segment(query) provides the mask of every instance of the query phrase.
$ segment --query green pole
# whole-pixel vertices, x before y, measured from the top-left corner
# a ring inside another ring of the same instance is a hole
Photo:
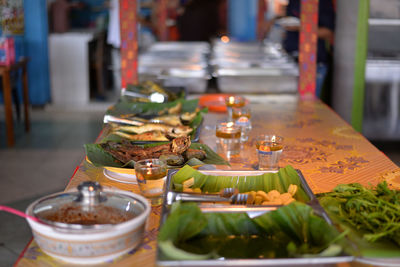
[[[363,113],[364,100],[365,82],[366,57],[367,55],[368,31],[368,24],[369,12],[370,0],[358,0],[358,9],[357,32],[355,50],[354,76],[353,101],[351,119],[351,123],[354,129],[360,132],[362,131]]]

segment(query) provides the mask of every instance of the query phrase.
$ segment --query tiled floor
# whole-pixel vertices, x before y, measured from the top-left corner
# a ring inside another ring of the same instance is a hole
[[[24,133],[23,122],[17,123],[15,127],[16,144],[14,148],[6,148],[5,133],[4,112],[0,106],[0,205],[7,205],[22,211],[34,200],[50,193],[62,191],[65,187],[75,168],[84,158],[83,144],[93,142],[99,133],[102,126],[102,118],[106,109],[112,103],[104,103],[95,105],[88,105],[85,109],[65,110],[49,107],[43,110],[37,109],[31,110],[31,133]],[[0,267],[12,266],[27,243],[32,238],[30,229],[25,219],[0,211]],[[395,162],[400,166],[400,142],[380,142],[374,144],[383,151]]]

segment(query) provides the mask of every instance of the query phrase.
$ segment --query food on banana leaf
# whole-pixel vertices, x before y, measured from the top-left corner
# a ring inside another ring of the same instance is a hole
[[[196,112],[184,112],[184,113],[180,115],[180,120],[183,124],[187,125],[190,124],[191,121],[193,121],[197,114],[197,110]]]
[[[185,151],[185,156],[188,160],[194,158],[195,158],[199,160],[202,160],[206,158],[206,154],[205,151],[197,149],[189,149]]]
[[[161,160],[167,163],[167,165],[174,166],[180,166],[184,164],[185,160],[183,156],[179,154],[175,153],[169,153],[167,154],[163,154],[158,158]]]
[[[190,124],[197,115],[198,110],[194,111],[196,112],[187,112],[188,115],[185,121],[182,117],[182,115],[172,114],[165,115],[161,116],[157,116],[150,119],[145,119],[138,117],[135,116],[131,114],[129,115],[121,115],[120,117],[124,119],[127,119],[133,123],[129,123],[132,125],[140,126],[147,123],[155,123],[166,124],[172,126],[177,126],[186,125]]]
[[[126,139],[128,139],[131,141],[150,141],[148,140],[155,141],[169,141],[169,140],[165,134],[163,132],[159,131],[153,131],[145,132],[141,134],[128,134],[124,132],[116,131],[117,132],[112,132],[115,134]]]
[[[343,255],[343,251],[350,252],[350,248],[346,242],[343,234],[339,234],[337,230],[320,217],[316,215],[311,207],[299,202],[294,202],[286,206],[281,207],[274,211],[268,212],[252,219],[245,213],[202,213],[196,203],[183,203],[177,202],[172,205],[170,214],[162,225],[158,237],[158,244],[161,253],[160,260],[194,260],[217,259],[260,259],[318,257],[328,257]]]
[[[292,184],[288,187],[288,192],[282,194],[276,190],[272,190],[267,192],[260,190],[256,191],[244,192],[241,194],[248,194],[246,202],[247,205],[287,205],[295,201],[294,196],[297,190],[297,186]],[[189,179],[183,182],[183,192],[188,193],[201,193],[201,189],[193,187],[194,183],[194,178]],[[220,189],[219,195],[223,197],[229,197],[240,192],[236,187],[235,191],[228,194],[225,193],[224,189]],[[232,187],[228,189],[233,189]]]
[[[144,158],[158,158],[164,154],[178,154],[183,156],[186,164],[197,165],[207,164],[224,165],[228,165],[230,164],[206,145],[198,143],[191,143],[188,137],[177,138],[170,142],[159,144],[154,144],[133,145],[129,140],[125,140],[117,137],[116,138],[104,139],[102,143],[96,144],[85,144],[85,149],[88,160],[94,165],[99,167],[103,166],[114,167],[124,167],[131,168],[136,160]],[[184,152],[189,149],[201,150],[204,151],[206,156],[202,161],[191,159],[187,159]]]
[[[159,158],[161,155],[173,153],[174,154],[181,154],[187,150],[191,143],[189,137],[182,137],[174,139],[171,143],[155,146],[144,148],[140,146],[136,146],[131,144],[130,142],[124,141],[120,143],[112,142],[111,141],[104,143],[100,144],[103,149],[111,154],[118,160],[124,164],[126,164],[132,161],[136,161],[144,159],[155,158]]]
[[[177,172],[172,178],[172,185],[174,190],[179,191],[183,191],[185,181],[194,178],[194,182],[190,188],[194,190],[200,189],[202,193],[218,193],[225,188],[237,188],[241,193],[253,191],[260,191],[269,192],[273,190],[277,191],[276,193],[282,194],[286,193],[293,194],[293,196],[297,201],[306,202],[311,201],[311,196],[308,195],[305,190],[300,179],[299,175],[293,167],[289,165],[283,168],[280,168],[277,173],[265,173],[261,175],[247,176],[218,176],[205,174],[191,167],[186,165]],[[293,189],[295,185],[297,189]]]
[[[174,93],[167,89],[152,81],[145,81],[137,85],[128,84],[126,88],[129,91],[135,92],[146,95],[151,95],[151,94],[156,92],[161,94],[165,96],[168,100],[169,101],[173,101],[179,98],[184,97],[184,92],[180,92]],[[150,101],[149,100],[149,99],[143,99],[140,101],[146,102]],[[136,102],[140,99],[135,99]]]
[[[180,114],[182,109],[182,104],[183,103],[179,102],[178,101],[176,105],[166,109],[166,114],[164,109],[160,113],[159,111],[159,115],[170,114]]]
[[[141,126],[127,126],[115,124],[111,124],[111,133],[125,133],[142,134],[148,132],[160,132],[164,134],[166,138],[170,139],[180,137],[184,137],[189,135],[193,130],[191,127],[182,125],[177,126],[173,126],[165,124],[159,123],[148,123]],[[151,138],[147,140],[152,140]]]
[[[153,119],[148,120],[148,122],[156,123],[160,123],[167,124],[173,126],[179,126],[183,125],[180,119],[179,115],[171,114],[167,115],[165,115],[152,118]]]

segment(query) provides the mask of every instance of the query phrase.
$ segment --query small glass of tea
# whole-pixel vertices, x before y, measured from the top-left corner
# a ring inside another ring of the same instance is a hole
[[[260,135],[262,136],[257,137],[256,142],[256,147],[258,156],[259,164],[259,169],[261,170],[278,171],[279,167],[278,163],[283,150],[283,142],[284,138],[280,136],[273,134]]]
[[[146,159],[135,162],[135,170],[137,179],[141,193],[145,197],[150,199],[152,205],[160,205],[162,202],[167,172],[167,167],[165,162],[161,160],[157,159]]]
[[[239,108],[245,106],[246,102],[245,98],[241,96],[229,96],[225,98],[225,103],[227,107],[228,113],[228,120],[231,121],[232,121],[233,118],[232,117],[233,113],[232,110],[235,106],[235,108]]]

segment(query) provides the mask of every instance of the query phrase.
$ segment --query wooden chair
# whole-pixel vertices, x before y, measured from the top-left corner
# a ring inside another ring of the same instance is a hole
[[[0,65],[0,76],[2,77],[3,85],[4,108],[5,112],[6,127],[7,141],[7,145],[10,147],[14,146],[15,142],[14,133],[13,121],[12,108],[12,95],[11,72],[13,71],[17,71],[22,68],[22,70],[23,97],[24,103],[25,131],[29,132],[30,129],[29,112],[28,108],[29,104],[28,86],[27,75],[27,65],[28,59],[24,58],[8,66],[4,66]]]

